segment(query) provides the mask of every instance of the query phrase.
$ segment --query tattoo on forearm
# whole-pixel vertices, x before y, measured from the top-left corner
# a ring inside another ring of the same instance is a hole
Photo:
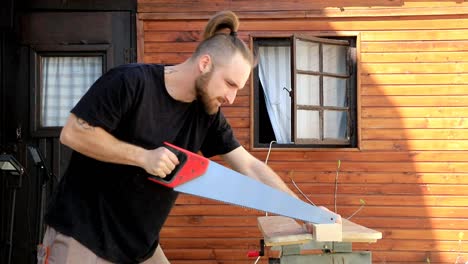
[[[92,126],[84,120],[80,118],[77,118],[77,124],[81,127],[86,130],[94,130],[94,127]]]

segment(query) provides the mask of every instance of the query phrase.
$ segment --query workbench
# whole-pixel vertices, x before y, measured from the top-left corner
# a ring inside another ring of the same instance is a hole
[[[352,222],[346,219],[342,219],[342,224],[313,224],[305,226],[300,224],[291,218],[280,216],[266,216],[258,218],[258,224],[264,238],[263,240],[264,246],[272,246],[271,250],[276,250],[280,253],[279,258],[269,258],[269,264],[327,264],[331,263],[348,264],[363,264],[372,263],[371,251],[352,251],[352,242],[362,242],[373,243],[382,238],[382,233],[365,227]],[[301,254],[301,251],[307,251],[308,249],[318,254]]]

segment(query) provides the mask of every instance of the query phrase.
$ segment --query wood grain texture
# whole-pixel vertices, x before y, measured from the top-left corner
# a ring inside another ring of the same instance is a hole
[[[272,6],[271,1],[217,0],[188,1],[138,0],[138,35],[139,61],[150,63],[176,64],[188,59],[200,40],[200,35],[208,18],[217,11],[229,9],[236,11],[241,19],[239,36],[249,44],[250,36],[289,36],[294,33],[309,34],[315,36],[356,36],[358,49],[358,114],[359,138],[358,147],[350,149],[300,148],[281,149],[275,148],[270,153],[268,163],[303,200],[294,183],[314,202],[333,210],[336,199],[337,211],[345,218],[359,211],[351,220],[358,224],[382,232],[384,238],[375,243],[353,243],[354,250],[372,250],[373,263],[434,263],[453,264],[460,255],[468,262],[468,249],[458,237],[460,232],[468,233],[467,210],[468,162],[468,1],[418,0],[404,1],[352,1],[344,0],[322,1],[276,1]],[[172,264],[240,264],[250,264],[255,261],[246,257],[247,250],[259,248],[259,240],[262,236],[255,220],[265,213],[181,194],[161,234],[161,242]],[[250,81],[240,93],[234,104],[223,109],[241,144],[256,157],[264,161],[269,149],[251,147],[252,128],[252,93]],[[267,248],[267,257],[277,255]],[[266,256],[259,263],[268,264]],[[223,162],[219,157],[213,157],[214,161]],[[341,168],[337,169],[337,161],[341,160]],[[361,208],[360,198],[366,202]]]

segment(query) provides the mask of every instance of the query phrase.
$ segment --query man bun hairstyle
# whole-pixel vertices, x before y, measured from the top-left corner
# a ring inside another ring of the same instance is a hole
[[[229,33],[230,35],[237,34],[239,26],[239,20],[236,14],[231,11],[221,11],[213,16],[206,25],[203,36],[203,40],[208,39],[216,34],[219,34],[228,28],[230,31],[225,33]]]
[[[209,54],[216,65],[221,64],[221,65],[228,60],[235,54],[239,52],[250,64],[253,67],[255,63],[251,52],[246,44],[236,35],[239,27],[239,19],[235,13],[231,11],[221,11],[212,16],[206,26],[203,35],[203,39],[196,49],[192,57],[192,58],[196,58],[201,55],[205,54]]]

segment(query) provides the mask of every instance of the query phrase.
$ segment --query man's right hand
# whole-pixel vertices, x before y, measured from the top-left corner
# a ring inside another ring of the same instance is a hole
[[[152,175],[164,178],[172,172],[179,163],[177,156],[173,152],[168,149],[164,147],[160,147],[152,150],[147,150],[145,153],[143,168],[144,168],[146,172]]]

